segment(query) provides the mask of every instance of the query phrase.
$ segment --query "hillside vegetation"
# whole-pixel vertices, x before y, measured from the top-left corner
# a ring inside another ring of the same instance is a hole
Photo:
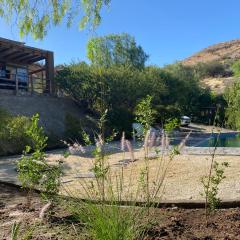
[[[219,94],[224,93],[225,89],[232,86],[237,79],[232,68],[233,64],[240,59],[240,39],[224,42],[212,45],[181,61],[182,64],[196,69],[200,74],[201,83],[203,87],[211,89],[214,93]]]

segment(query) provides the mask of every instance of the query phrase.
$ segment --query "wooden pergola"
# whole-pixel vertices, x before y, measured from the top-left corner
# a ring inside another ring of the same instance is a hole
[[[33,86],[33,75],[45,72],[44,73],[45,79],[45,92],[50,93],[50,94],[54,92],[54,56],[53,52],[36,48],[30,47],[25,45],[25,43],[9,40],[4,38],[0,38],[0,62],[3,62],[7,64],[12,64],[28,66],[32,66],[40,61],[45,60],[45,64],[43,65],[38,64],[38,68],[28,72],[29,82],[29,87]],[[17,86],[17,81],[16,84]]]

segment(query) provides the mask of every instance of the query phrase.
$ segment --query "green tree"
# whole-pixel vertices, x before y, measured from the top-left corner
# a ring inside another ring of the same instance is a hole
[[[50,27],[58,25],[65,21],[69,28],[73,23],[74,19],[79,18],[81,19],[79,24],[80,28],[84,28],[88,25],[94,28],[94,27],[98,26],[101,21],[101,17],[100,12],[103,7],[108,5],[112,0],[81,0],[83,1],[75,0],[30,0],[0,0],[0,17],[10,22],[17,22],[17,25],[20,31],[20,37],[30,34],[36,39],[43,39]]]
[[[131,125],[134,120],[133,113],[138,103],[148,95],[152,96],[151,104],[157,112],[155,117],[157,123],[162,125],[168,119],[179,118],[181,114],[190,114],[199,115],[201,107],[209,107],[212,103],[212,98],[209,91],[205,91],[200,87],[197,79],[195,79],[192,72],[185,70],[180,67],[173,67],[176,71],[172,71],[153,66],[149,66],[142,69],[132,68],[114,65],[107,68],[100,68],[93,65],[88,65],[84,63],[75,63],[64,67],[57,75],[56,80],[58,85],[67,95],[72,97],[82,108],[91,110],[92,114],[100,111],[100,104],[102,97],[103,89],[105,89],[104,93],[105,105],[108,110],[107,125],[110,129],[114,129],[120,132],[125,131],[126,133],[131,132]]]
[[[226,113],[227,125],[232,128],[238,130],[240,130],[240,107],[239,109],[240,103],[240,81],[236,81],[234,85],[226,90],[224,96],[227,103]]]
[[[238,79],[231,87],[227,88],[224,94],[224,98],[227,103],[226,114],[225,112],[226,118],[226,124],[230,127],[237,130],[240,130],[240,108],[239,110],[240,102],[240,82]],[[235,77],[240,77],[240,60],[237,60],[231,67]]]
[[[195,107],[197,104],[201,93],[201,89],[199,83],[199,79],[196,77],[192,68],[188,66],[185,66],[180,63],[175,63],[177,64],[172,64],[165,67],[164,69],[171,77],[168,78],[169,94],[171,97],[171,101],[177,103],[183,115],[184,114],[192,114],[200,110]]]
[[[143,68],[147,59],[148,59],[148,55],[144,51],[141,46],[137,45],[137,44],[134,38],[128,34],[118,34],[120,35],[112,34],[102,37],[98,37],[90,39],[87,45],[87,55],[89,59],[93,65],[102,66],[108,67],[112,65],[117,65],[132,66],[138,68]]]

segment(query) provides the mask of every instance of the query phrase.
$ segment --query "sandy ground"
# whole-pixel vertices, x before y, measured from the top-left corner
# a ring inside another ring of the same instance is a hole
[[[164,176],[164,170],[167,170],[164,179],[163,186],[164,186],[158,194],[160,199],[172,201],[177,200],[203,200],[200,193],[203,192],[203,187],[201,183],[201,178],[208,173],[211,160],[211,156],[201,155],[196,156],[192,155],[177,155],[170,163],[168,158],[166,156],[164,160],[156,159],[149,160],[150,178],[150,182],[155,181],[157,174],[160,177]],[[65,175],[63,180],[66,187],[71,187],[79,193],[81,189],[81,180],[91,179],[92,177],[90,172],[93,166],[93,159],[74,156],[69,156],[64,162]],[[223,199],[227,200],[234,199],[240,199],[240,156],[216,156],[215,161],[216,159],[219,163],[227,161],[229,165],[225,172],[226,180],[225,178],[220,186],[219,196]],[[119,164],[119,160],[123,159],[123,155],[117,153],[110,156],[108,160],[114,176],[116,172],[119,173],[123,170],[124,174],[124,187],[133,189],[139,186],[139,181],[141,172],[145,165],[145,161],[140,159],[141,153],[136,154],[137,161],[125,165]],[[52,160],[58,158],[58,155],[54,154],[48,157]],[[125,159],[130,158],[126,154]],[[158,172],[159,167],[160,167],[160,171]]]
[[[200,194],[203,190],[201,182],[201,177],[207,174],[211,160],[211,156],[202,155],[178,155],[168,164],[166,175],[164,179],[164,191],[162,190],[159,194],[163,200],[201,200],[202,198]],[[48,159],[53,162],[62,158],[64,169],[64,175],[62,180],[65,187],[72,187],[76,190],[81,190],[81,180],[93,179],[91,171],[94,161],[94,159],[90,157],[70,156],[65,159],[62,156],[61,152],[56,152],[48,154]],[[220,197],[225,200],[230,199],[240,199],[240,156],[216,156],[216,160],[219,162],[227,161],[230,166],[226,169],[225,174],[226,177],[220,186]],[[141,157],[141,151],[134,155],[138,160],[132,163],[124,164],[118,163],[123,159],[130,159],[127,153],[124,157],[122,153],[116,153],[109,156],[107,160],[109,163],[113,173],[124,171],[125,187],[140,185],[139,184],[140,174],[145,165],[144,161]],[[0,180],[10,182],[17,182],[16,172],[14,163],[17,158],[10,158],[8,159],[1,159],[0,164]],[[163,162],[158,159],[153,159],[149,161],[150,175],[150,179],[153,181],[157,174],[159,166],[162,164],[160,168],[160,176],[162,176],[169,160],[165,157]]]
[[[208,173],[211,160],[210,151],[205,149],[203,152],[199,152],[198,155],[192,155],[187,151],[183,151],[183,154],[175,156],[173,160],[169,162],[169,158],[166,156],[163,158],[154,158],[149,161],[149,177],[152,189],[156,189],[156,183],[164,179],[162,186],[158,194],[158,199],[167,201],[196,200],[203,200],[200,193],[203,192],[203,187],[201,182],[201,178]],[[94,159],[91,155],[87,154],[80,156],[71,155],[65,159],[63,156],[63,150],[58,150],[47,153],[47,157],[50,162],[55,162],[61,159],[63,163],[64,174],[62,180],[63,186],[61,191],[65,194],[67,190],[76,196],[83,196],[83,184],[92,184],[95,180],[92,170],[94,163]],[[110,168],[113,180],[123,174],[124,178],[123,183],[123,188],[125,192],[136,192],[140,185],[140,177],[146,165],[144,157],[143,151],[138,148],[135,153],[135,162],[129,161],[130,157],[129,153],[122,154],[119,150],[119,143],[114,143],[117,145],[113,145],[114,152],[108,156],[106,161]],[[229,165],[225,172],[226,179],[221,183],[219,195],[222,200],[240,200],[240,155],[236,155],[234,151],[232,155],[218,155],[215,159],[220,163],[226,161]],[[19,157],[0,158],[0,181],[10,182],[19,184],[17,179],[16,162]],[[201,126],[199,125],[195,127],[199,129],[204,128],[205,132],[211,131],[211,127]],[[232,149],[234,150],[229,149],[228,154],[239,148]],[[137,198],[141,198],[140,193]],[[155,155],[150,153],[151,156]]]

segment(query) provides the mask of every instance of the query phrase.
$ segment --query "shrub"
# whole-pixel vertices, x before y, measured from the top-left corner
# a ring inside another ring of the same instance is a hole
[[[60,162],[56,165],[51,165],[47,163],[45,156],[44,150],[46,146],[47,138],[44,134],[43,128],[38,126],[39,117],[38,113],[32,117],[29,127],[26,132],[26,134],[30,140],[31,145],[27,145],[22,157],[17,163],[18,173],[18,177],[23,187],[26,188],[30,193],[33,189],[37,189],[41,190],[46,198],[53,198],[58,191],[60,183],[59,180],[61,173]]]
[[[231,68],[233,72],[235,77],[240,77],[240,60],[236,61],[236,62],[232,64]]]
[[[201,63],[197,64],[194,68],[195,72],[199,78],[204,79],[202,78],[211,77],[223,77],[231,75],[231,72],[229,72],[228,66],[220,62],[214,61],[206,63]]]
[[[66,114],[65,119],[65,138],[70,139],[73,141],[79,141],[83,140],[78,136],[81,136],[82,129],[82,125],[80,120],[71,114]]]
[[[205,197],[206,203],[207,214],[214,212],[219,206],[221,202],[220,198],[218,197],[219,187],[220,183],[225,179],[224,172],[226,167],[228,167],[228,163],[226,162],[222,162],[224,163],[220,164],[216,161],[213,161],[211,166],[209,175],[202,178],[201,182],[202,182],[204,189],[204,194],[201,194]]]
[[[176,128],[180,126],[180,120],[176,118],[171,119],[167,120],[165,124],[164,125],[164,130],[169,133],[175,129]]]
[[[75,63],[66,66],[57,74],[56,78],[59,88],[63,90],[65,94],[71,96],[83,109],[88,109],[98,117],[101,110],[101,99],[104,94],[104,105],[109,111],[107,122],[108,129],[116,129],[118,132],[131,130],[131,124],[134,119],[133,112],[140,100],[150,94],[152,97],[152,104],[154,109],[160,110],[156,117],[157,123],[162,123],[167,119],[177,117],[181,114],[197,114],[200,107],[209,103],[197,104],[201,96],[203,91],[192,69],[179,64],[175,64],[162,68],[163,69],[153,66],[146,67],[140,70],[121,66],[117,67],[102,68],[88,65],[85,63]]]
[[[144,128],[146,134],[146,132],[151,129],[150,128],[154,122],[155,120],[156,111],[152,108],[152,97],[149,95],[147,95],[147,97],[140,101],[137,105],[135,110],[136,120],[138,122],[142,124]]]
[[[27,139],[26,132],[27,127],[28,129],[29,123],[29,118],[28,118],[24,116],[13,116],[9,114],[5,111],[0,109],[0,155],[14,154],[19,153],[24,149],[25,145],[29,144],[28,137]]]

